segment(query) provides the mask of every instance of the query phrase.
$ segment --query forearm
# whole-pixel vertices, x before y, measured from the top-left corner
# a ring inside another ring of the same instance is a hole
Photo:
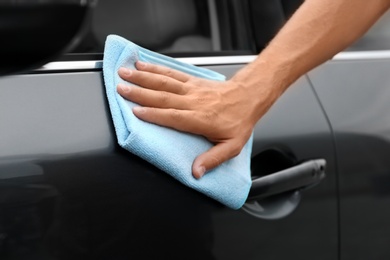
[[[229,81],[211,81],[190,76],[181,72],[150,64],[136,63],[137,70],[120,69],[119,74],[124,80],[143,87],[120,86],[117,91],[127,99],[139,104],[142,108],[133,108],[134,115],[145,121],[167,127],[204,136],[215,145],[206,152],[197,157],[192,166],[193,175],[197,178],[202,177],[204,173],[233,157],[237,156],[252,134],[253,128],[256,123],[286,89],[290,85],[301,76],[316,66],[327,60],[350,44],[365,32],[387,9],[390,4],[390,0],[306,0],[300,8],[256,60],[242,69]]]
[[[270,100],[271,103],[280,95],[296,80],[305,73],[334,56],[335,54],[344,49],[364,34],[390,6],[390,0],[385,0],[306,0],[281,30],[262,53],[260,53],[257,59],[238,73],[232,80],[240,82],[245,82],[243,86],[251,89],[252,95],[256,93],[260,95],[265,91],[257,87],[267,81],[273,81]]]

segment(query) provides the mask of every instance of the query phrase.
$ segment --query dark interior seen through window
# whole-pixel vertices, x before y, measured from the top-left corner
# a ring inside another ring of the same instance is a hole
[[[97,58],[102,54],[106,37],[110,34],[116,34],[126,38],[146,48],[176,57],[187,56],[234,55],[242,55],[255,54],[262,50],[280,28],[295,9],[304,1],[301,0],[171,0],[99,0],[89,20],[83,37],[78,45],[66,56],[70,57],[97,54]]]
[[[104,43],[108,34],[116,34],[126,38],[146,48],[156,51],[166,53],[192,53],[222,51],[220,47],[215,44],[217,40],[219,31],[216,17],[216,10],[215,6],[210,6],[210,1],[203,0],[99,0],[92,14],[83,38],[77,47],[72,50],[71,53],[99,53],[103,52]]]

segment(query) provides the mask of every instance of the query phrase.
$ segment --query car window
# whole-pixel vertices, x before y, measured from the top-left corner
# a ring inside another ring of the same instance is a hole
[[[387,12],[369,31],[354,44],[345,51],[359,51],[382,50],[390,50],[390,12]]]
[[[249,8],[249,12],[251,19],[251,23],[253,27],[253,36],[255,40],[256,48],[259,52],[267,46],[269,42],[276,34],[295,11],[303,2],[303,0],[265,0],[261,1],[255,0],[248,0]]]
[[[99,0],[88,21],[85,32],[79,43],[60,59],[73,59],[78,56],[100,58],[103,51],[105,38],[110,34],[118,34],[146,48],[176,57],[187,56],[234,55],[256,54],[264,48],[289,17],[304,0],[280,0],[268,1],[246,0],[144,0]],[[367,33],[352,45],[345,50],[349,51],[390,50],[390,12],[387,12]]]
[[[252,54],[256,52],[255,45],[251,34],[249,18],[246,14],[248,6],[243,3],[247,1],[191,0],[99,0],[92,13],[83,37],[77,46],[69,52],[73,54],[102,53],[107,35],[112,34],[117,34],[130,40],[143,47],[159,52],[176,56],[191,56],[203,54],[211,54],[228,52],[232,54]]]

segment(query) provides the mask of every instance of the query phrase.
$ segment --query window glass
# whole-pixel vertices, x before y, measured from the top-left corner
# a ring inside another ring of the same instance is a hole
[[[390,12],[387,12],[365,35],[354,44],[345,51],[359,51],[382,50],[390,50]]]
[[[244,27],[245,22],[239,19],[247,16],[245,6],[239,1],[197,0],[99,0],[92,14],[83,38],[77,46],[71,50],[71,54],[102,53],[107,35],[116,34],[128,39],[143,47],[156,51],[176,56],[223,53],[228,51],[238,54],[250,54],[255,52],[250,31],[246,28],[241,29],[234,24],[238,22]]]
[[[261,1],[257,0],[248,0],[249,6],[249,12],[251,19],[251,23],[253,27],[253,33],[257,50],[259,52],[267,46],[268,44],[285,23],[302,3],[304,0],[265,0]]]

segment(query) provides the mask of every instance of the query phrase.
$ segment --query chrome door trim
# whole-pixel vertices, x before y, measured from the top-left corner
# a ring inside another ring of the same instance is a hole
[[[37,72],[52,71],[61,71],[66,70],[64,71],[71,70],[84,70],[97,69],[101,69],[102,67],[102,61],[100,60],[93,60],[89,61],[73,61],[55,62],[51,62],[46,64],[40,68],[33,70]]]
[[[332,60],[365,60],[370,59],[368,60],[377,59],[390,59],[390,50],[384,50],[382,51],[357,51],[345,52],[341,52],[338,54],[334,56]]]
[[[242,55],[240,56],[223,56],[201,57],[181,58],[177,58],[179,61],[192,64],[197,66],[206,65],[233,65],[246,64],[254,60],[258,55]],[[73,61],[55,62],[51,62],[38,69],[34,70],[36,72],[65,71],[78,71],[96,69],[102,69],[102,60],[93,60],[91,61]],[[340,61],[361,60],[384,59],[390,59],[390,51],[355,51],[353,52],[342,52],[334,56],[331,60]]]
[[[238,64],[245,64],[250,62],[255,59],[256,55],[246,55],[242,56],[227,56],[201,57],[181,58],[177,58],[177,60],[183,62],[188,63],[199,66],[202,65],[215,65]],[[48,63],[41,68],[34,70],[38,72],[49,71],[79,70],[98,69],[102,68],[102,60],[92,60],[90,61],[75,61],[53,62]]]

